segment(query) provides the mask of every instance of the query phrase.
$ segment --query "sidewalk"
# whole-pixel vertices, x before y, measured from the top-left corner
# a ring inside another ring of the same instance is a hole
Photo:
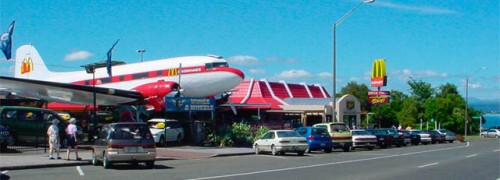
[[[63,160],[66,156],[66,149],[63,149],[60,154],[63,159],[50,160],[49,155],[42,150],[41,151],[37,151],[14,153],[0,153],[0,170],[30,169],[35,168],[57,167],[66,166],[89,165],[91,164],[92,153],[90,148],[81,147],[84,149],[79,149],[79,156],[83,159],[80,161],[75,161],[75,154],[72,152],[70,157],[71,161]],[[252,148],[246,147],[227,147],[223,148],[213,147],[183,146],[179,147],[173,147],[157,148],[156,161],[169,160],[195,159],[202,158],[206,158],[224,156],[232,156],[253,154],[254,152]]]

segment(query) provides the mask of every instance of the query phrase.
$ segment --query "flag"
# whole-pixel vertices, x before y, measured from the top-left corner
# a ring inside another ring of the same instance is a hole
[[[15,21],[13,21],[6,31],[1,35],[0,40],[0,48],[4,54],[7,60],[11,59],[12,41],[12,39],[11,39],[15,23]]]
[[[110,78],[112,76],[112,72],[111,68],[112,64],[112,51],[116,45],[119,41],[119,38],[113,45],[109,51],[107,53],[107,60],[106,64],[107,72]]]

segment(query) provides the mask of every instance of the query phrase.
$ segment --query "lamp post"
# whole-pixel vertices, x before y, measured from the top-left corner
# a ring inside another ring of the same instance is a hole
[[[477,73],[482,70],[486,70],[487,68],[488,67],[483,67],[477,70],[473,73],[470,75],[466,77],[466,82],[465,87],[466,85],[465,94],[465,122],[464,136],[467,136],[467,132],[468,116],[468,92],[469,78],[470,78]]]
[[[136,51],[141,54],[141,62],[143,62],[143,53],[147,51],[145,49],[141,49]]]
[[[337,121],[336,116],[336,27],[341,23],[349,16],[358,8],[362,5],[366,3],[372,3],[376,1],[374,0],[363,0],[357,5],[345,14],[333,24],[333,114],[332,121]]]

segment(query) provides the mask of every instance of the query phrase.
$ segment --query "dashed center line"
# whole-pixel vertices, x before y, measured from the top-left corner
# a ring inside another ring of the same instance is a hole
[[[479,154],[471,154],[473,155],[466,156],[466,158],[470,158],[471,157],[477,156]]]
[[[80,176],[84,176],[85,175],[81,167],[82,166],[76,166],[76,168]]]
[[[427,165],[418,166],[418,168],[423,168],[429,166],[437,165],[439,163],[435,162],[437,163],[425,164]]]

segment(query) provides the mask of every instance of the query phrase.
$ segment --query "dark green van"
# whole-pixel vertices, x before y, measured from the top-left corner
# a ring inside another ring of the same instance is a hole
[[[47,128],[52,124],[52,120],[55,119],[60,120],[58,125],[60,133],[61,141],[59,142],[65,142],[63,141],[65,134],[64,130],[67,125],[58,114],[58,113],[52,110],[39,108],[16,106],[2,106],[0,109],[0,124],[9,129],[11,138],[14,145],[36,145],[47,144],[47,134],[46,136]]]

